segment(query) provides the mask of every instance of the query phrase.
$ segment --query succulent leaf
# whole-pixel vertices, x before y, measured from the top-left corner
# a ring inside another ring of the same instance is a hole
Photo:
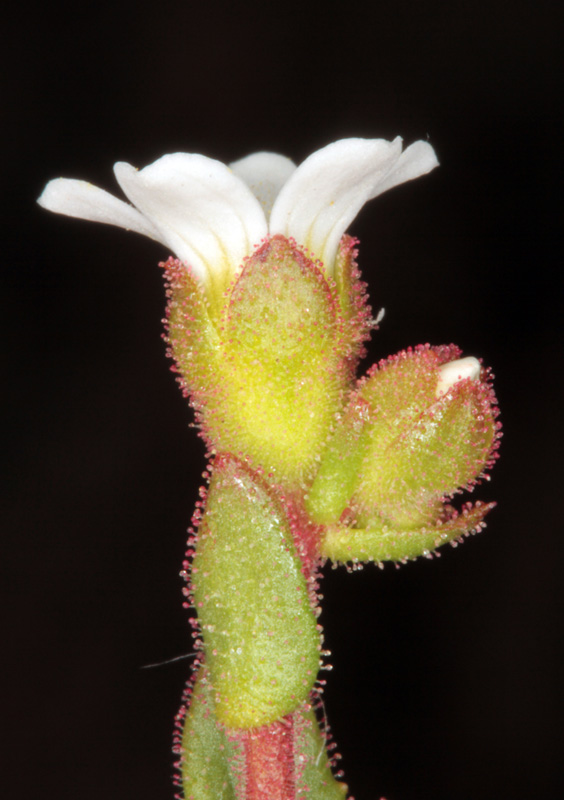
[[[237,779],[234,774],[233,767],[234,756],[230,742],[223,727],[217,720],[213,695],[206,671],[201,668],[194,682],[191,693],[189,706],[185,714],[179,746],[181,755],[179,765],[181,773],[184,800],[236,800]]]
[[[366,562],[405,561],[428,555],[445,544],[457,542],[463,537],[479,531],[485,526],[484,519],[487,513],[494,507],[495,503],[484,504],[478,501],[474,506],[466,504],[460,513],[449,508],[449,515],[432,525],[418,529],[393,529],[381,519],[373,519],[369,528],[346,527],[342,525],[329,526],[322,541],[321,550],[324,556],[335,562]]]
[[[234,458],[222,457],[216,461],[208,497],[206,512],[200,525],[192,569],[193,599],[204,636],[205,659],[214,693],[217,718],[229,728],[246,728],[268,724],[293,711],[306,700],[317,676],[320,644],[315,614],[310,604],[307,585],[284,513],[262,482]]]

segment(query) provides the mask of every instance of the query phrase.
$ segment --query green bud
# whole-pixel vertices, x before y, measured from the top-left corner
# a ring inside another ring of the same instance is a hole
[[[477,368],[466,378],[468,360],[458,361],[459,350],[454,347],[432,348],[424,346],[411,351],[403,351],[371,372],[358,394],[371,408],[370,440],[353,500],[358,526],[365,527],[375,515],[401,529],[419,528],[433,523],[441,512],[443,498],[471,485],[489,464],[496,435],[494,398],[489,384],[481,378],[480,363],[473,359]]]
[[[416,552],[431,549],[434,541],[443,542],[434,532],[435,527],[453,519],[453,512],[444,507],[444,498],[472,485],[493,460],[499,439],[496,402],[485,372],[476,359],[459,359],[460,351],[454,346],[431,348],[427,345],[402,352],[371,369],[352,397],[326,449],[306,502],[307,510],[314,521],[331,528],[326,534],[334,544],[324,544],[324,552],[343,553],[347,529],[355,539],[348,542],[356,553],[365,552],[374,560],[382,560],[388,552],[392,558],[412,557]],[[448,540],[460,535],[462,519],[458,519],[449,536],[441,538]],[[466,514],[468,525],[475,529],[482,520]],[[408,532],[416,533],[414,540],[402,535]]]

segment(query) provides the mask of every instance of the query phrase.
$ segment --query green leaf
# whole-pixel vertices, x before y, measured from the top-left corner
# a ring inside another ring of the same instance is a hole
[[[345,783],[337,781],[332,773],[326,746],[325,738],[320,729],[314,711],[296,713],[294,720],[294,747],[297,777],[297,797],[306,800],[344,800],[347,793],[347,787]]]
[[[185,800],[236,800],[236,781],[230,768],[230,762],[235,758],[228,738],[216,717],[213,695],[206,672],[201,669],[194,684],[189,707],[186,714],[181,741],[181,760],[180,764]]]
[[[336,525],[327,527],[321,547],[321,551],[324,556],[336,562],[365,562],[404,561],[427,555],[448,542],[452,543],[471,533],[477,532],[485,526],[484,519],[487,513],[494,507],[495,503],[484,504],[478,501],[474,506],[467,503],[459,514],[450,507],[447,518],[432,525],[412,530],[395,529],[388,525],[381,519],[375,518],[370,521],[371,527],[363,529]]]
[[[260,481],[233,457],[223,457],[215,462],[205,515],[200,526],[192,570],[193,596],[204,638],[205,657],[213,688],[218,719],[229,728],[245,728],[268,724],[293,711],[306,699],[315,681],[319,665],[320,639],[305,580],[289,527],[281,508]]]

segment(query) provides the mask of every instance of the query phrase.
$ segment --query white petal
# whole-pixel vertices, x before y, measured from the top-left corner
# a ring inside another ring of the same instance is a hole
[[[303,162],[281,190],[272,210],[270,225],[270,232],[292,237],[324,262],[326,268],[331,274],[340,239],[367,200],[371,197],[379,183],[385,178],[400,159],[402,145],[399,137],[392,142],[381,140],[349,139],[338,141],[313,154]]]
[[[265,214],[268,219],[275,200],[283,186],[297,167],[289,158],[275,153],[265,152],[258,152],[234,162],[230,166],[234,173],[246,183],[262,205]]]
[[[403,152],[393,168],[383,180],[378,183],[370,197],[371,200],[391,188],[426,174],[433,170],[439,163],[434,150],[428,142],[418,141],[411,145]]]
[[[160,240],[159,234],[155,227],[138,211],[128,204],[105,191],[85,181],[60,178],[49,182],[37,202],[41,206],[50,211],[81,219],[109,224],[140,233],[153,239]]]
[[[439,370],[439,376],[436,391],[436,396],[440,397],[459,381],[466,379],[478,380],[481,373],[481,366],[479,361],[474,357],[466,357],[443,364]]]
[[[196,276],[206,283],[210,281],[222,286],[237,267],[267,233],[266,220],[260,204],[243,181],[236,177],[226,165],[201,155],[177,153],[164,156],[141,171],[124,162],[117,163],[114,168],[117,180],[127,197],[148,217],[158,230],[161,238],[179,258],[192,268]]]

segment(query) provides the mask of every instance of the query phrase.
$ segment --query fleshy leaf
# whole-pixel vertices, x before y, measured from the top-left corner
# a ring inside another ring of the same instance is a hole
[[[192,690],[188,708],[185,715],[179,744],[181,757],[178,765],[180,769],[184,796],[184,800],[236,800],[237,779],[234,775],[233,766],[234,757],[231,745],[223,727],[217,720],[213,695],[205,669],[200,669]]]
[[[203,634],[206,663],[213,687],[218,719],[229,728],[246,728],[268,724],[293,711],[306,699],[316,678],[319,665],[319,637],[315,616],[310,603],[307,586],[288,526],[282,511],[263,485],[234,458],[222,457],[215,462],[205,514],[200,525],[192,570],[193,598]]]
[[[297,777],[298,777],[296,798],[303,798],[303,800],[344,800],[347,794],[347,787],[345,783],[336,780],[331,770],[330,759],[327,750],[327,743],[321,731],[314,710],[297,712],[294,716],[294,747]]]
[[[393,529],[382,520],[372,519],[372,527],[364,529],[334,525],[327,528],[321,547],[323,555],[335,562],[364,562],[405,561],[428,555],[433,551],[447,543],[453,543],[462,537],[481,530],[485,526],[484,519],[487,513],[494,507],[495,503],[484,504],[478,501],[474,506],[467,504],[459,514],[450,508],[450,515],[445,521],[416,530]]]

